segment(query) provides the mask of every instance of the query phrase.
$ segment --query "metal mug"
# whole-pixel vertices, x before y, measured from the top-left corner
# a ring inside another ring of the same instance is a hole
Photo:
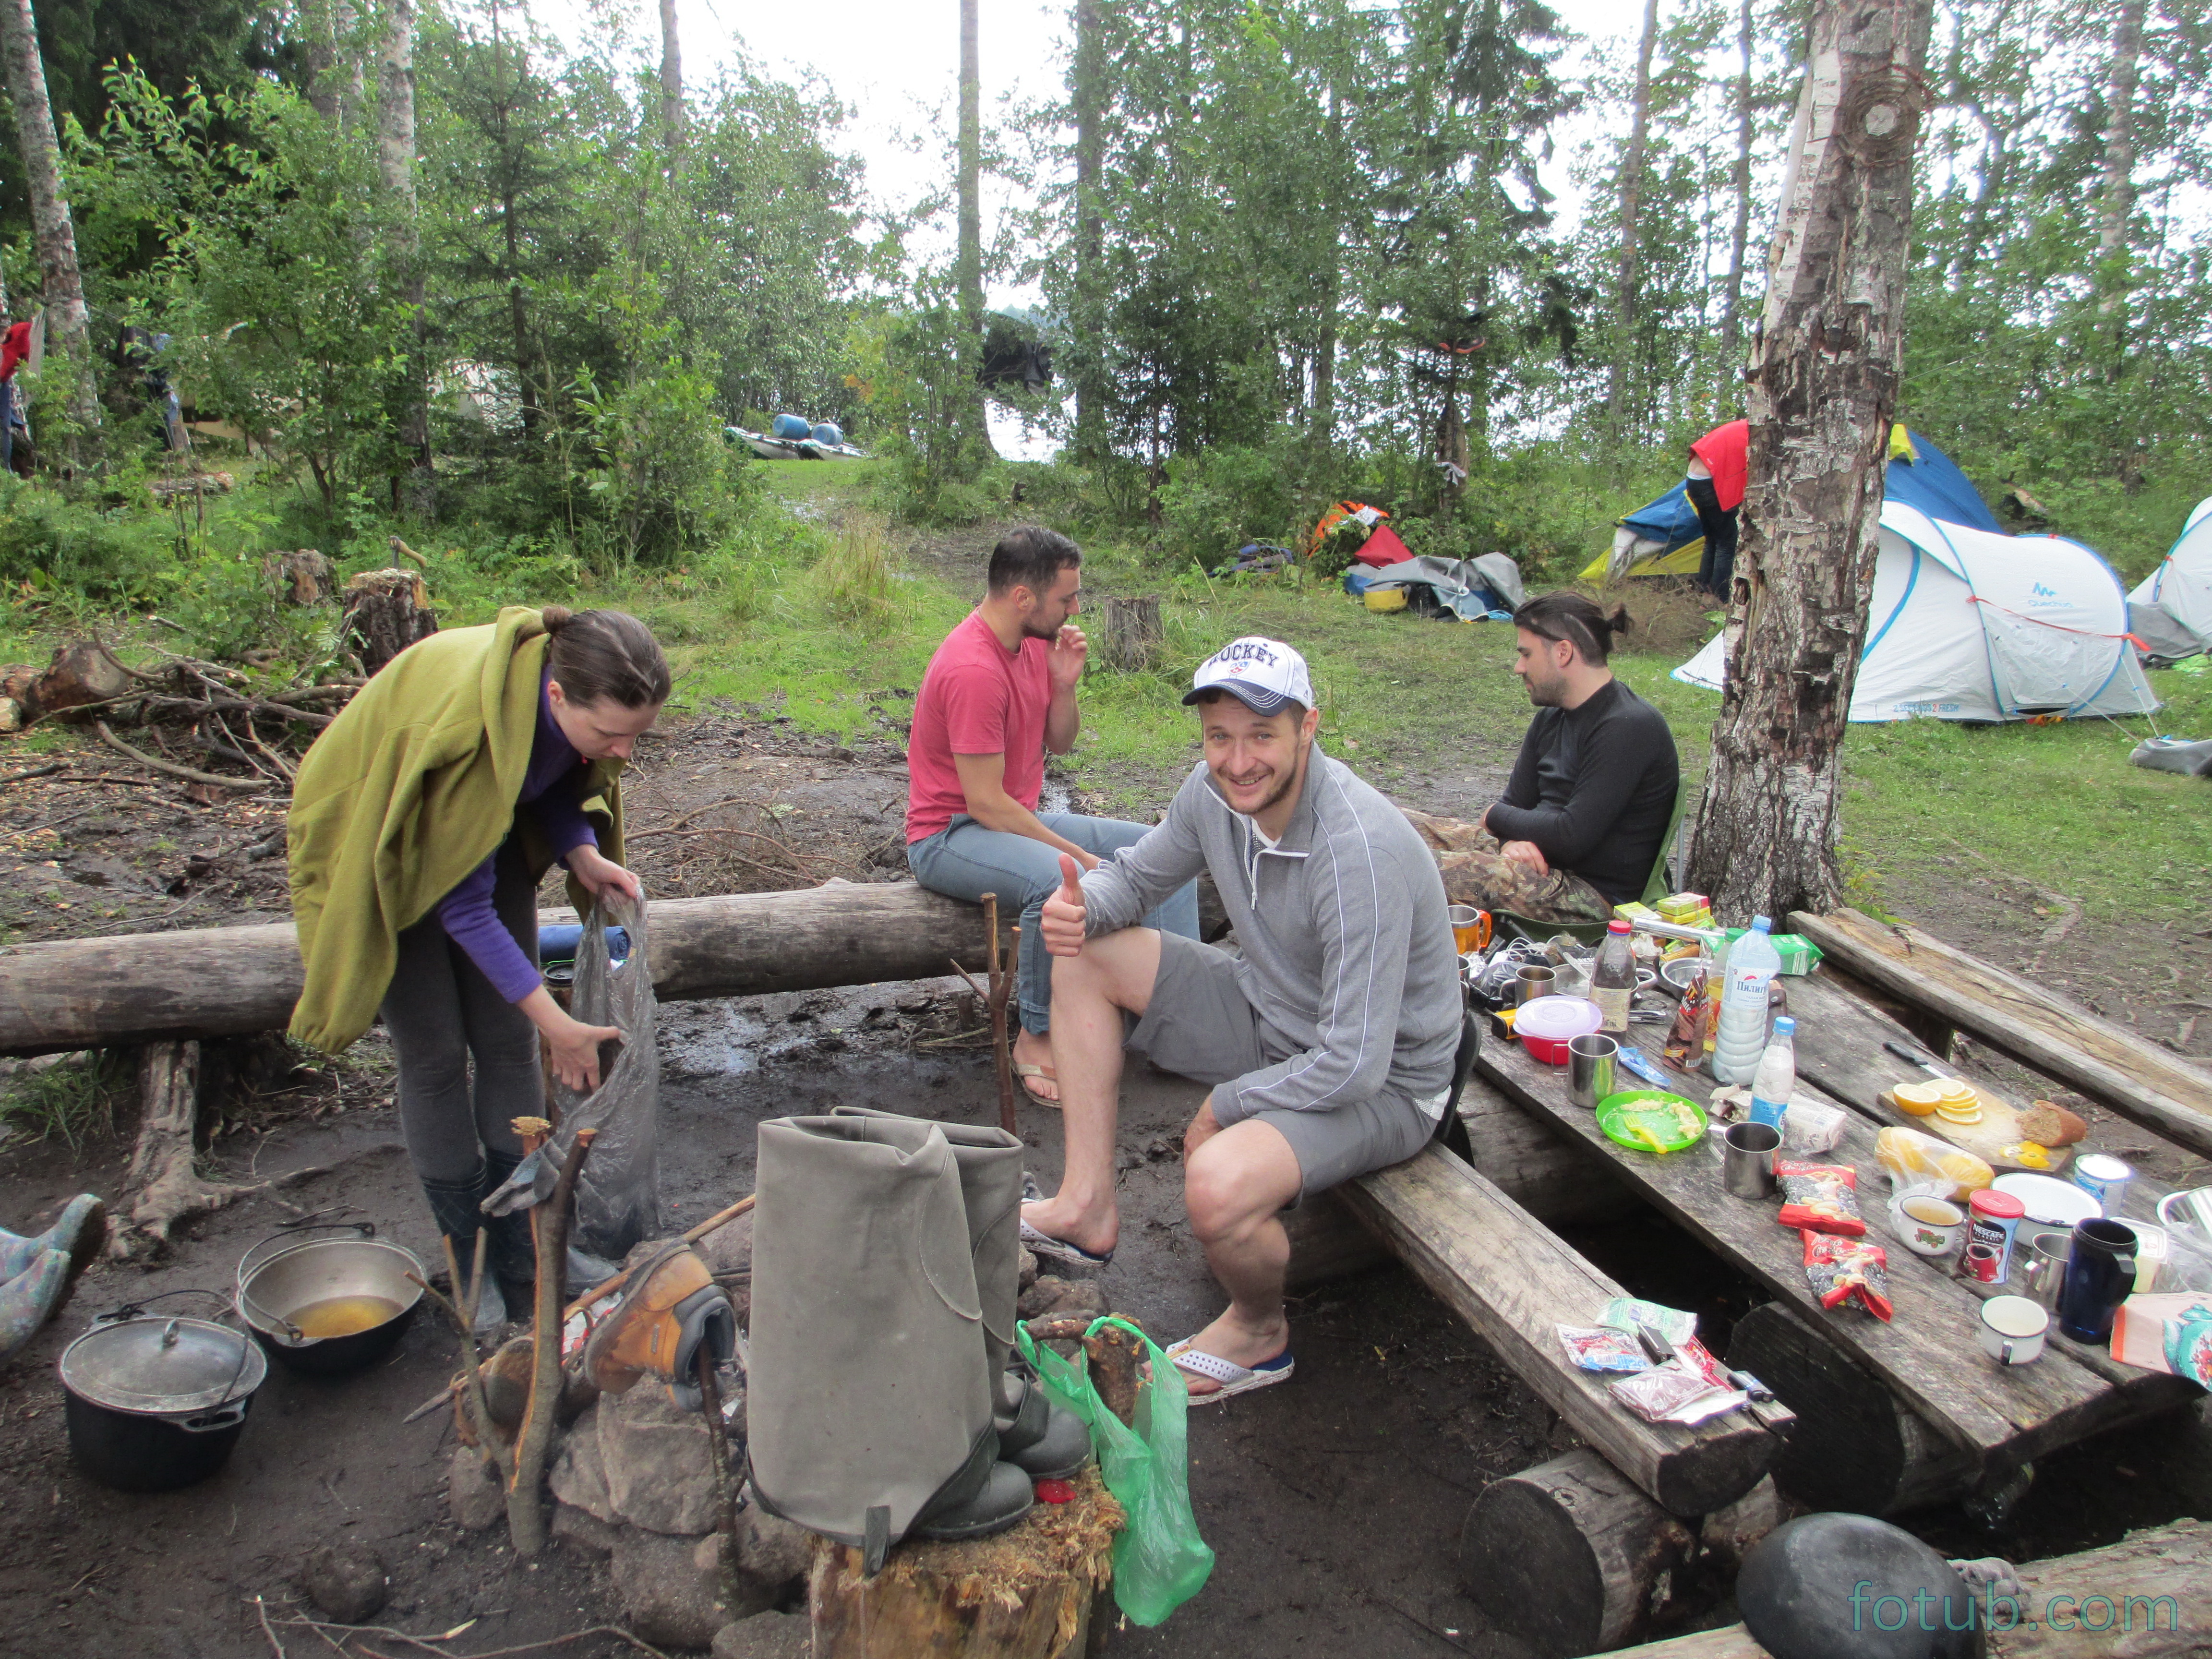
[[[1757,1200],[1771,1196],[1775,1188],[1774,1157],[1781,1144],[1781,1133],[1770,1124],[1742,1122],[1729,1125],[1723,1135],[1723,1185],[1726,1191],[1737,1197]]]
[[[1516,1005],[1522,1005],[1553,993],[1556,976],[1555,971],[1549,964],[1528,964],[1520,968],[1516,980]]]
[[[1615,1066],[1619,1046],[1614,1038],[1595,1033],[1575,1036],[1568,1042],[1570,1097],[1576,1105],[1594,1111],[1599,1103],[1615,1091]]]
[[[2056,1311],[2072,1248],[2071,1232],[2054,1230],[2045,1230],[2023,1236],[2014,1252],[2021,1268],[2021,1294],[2048,1311]]]

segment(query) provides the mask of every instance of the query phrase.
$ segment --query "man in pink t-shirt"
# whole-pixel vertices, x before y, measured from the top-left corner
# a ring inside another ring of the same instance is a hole
[[[1068,854],[1086,871],[1143,836],[1149,825],[1038,810],[1047,754],[1072,750],[1080,726],[1077,691],[1087,647],[1084,634],[1069,621],[1079,608],[1082,554],[1073,540],[1043,527],[1024,526],[1008,534],[992,552],[984,601],[945,638],[929,664],[918,695],[908,746],[910,782],[907,827],[909,863],[923,887],[972,902],[990,891],[1021,914],[1020,1030],[1012,1057],[1024,1088],[1040,1103],[1058,1103],[1048,1042],[1051,961],[1036,933],[1042,904],[1060,885],[1059,854]],[[1149,924],[1194,939],[1199,929],[1194,885],[1184,889],[1163,905]]]

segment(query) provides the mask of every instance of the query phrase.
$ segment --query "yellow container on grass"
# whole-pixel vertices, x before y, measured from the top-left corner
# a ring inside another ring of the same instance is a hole
[[[1364,605],[1369,611],[1378,613],[1395,612],[1406,609],[1408,602],[1407,592],[1402,587],[1376,588],[1371,587],[1364,591],[1363,597]]]

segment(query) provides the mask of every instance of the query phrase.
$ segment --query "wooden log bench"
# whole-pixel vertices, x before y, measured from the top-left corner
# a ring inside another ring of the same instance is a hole
[[[1790,926],[1841,967],[1979,1039],[2021,1063],[2057,1079],[2122,1115],[2203,1157],[2212,1158],[2212,1073],[2027,979],[1977,958],[1908,925],[1882,924],[1848,908],[1826,915],[1799,912],[1790,915]]]

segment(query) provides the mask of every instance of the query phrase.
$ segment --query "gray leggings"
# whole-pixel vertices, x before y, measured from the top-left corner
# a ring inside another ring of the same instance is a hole
[[[399,933],[394,973],[381,1010],[398,1062],[398,1101],[404,1142],[417,1176],[427,1182],[465,1183],[477,1176],[485,1149],[519,1157],[522,1146],[510,1123],[514,1117],[543,1115],[544,1100],[538,1030],[520,1008],[505,1001],[460,946],[449,938],[434,913]],[[519,850],[511,839],[497,854],[494,912],[533,962],[537,961],[537,896]]]

